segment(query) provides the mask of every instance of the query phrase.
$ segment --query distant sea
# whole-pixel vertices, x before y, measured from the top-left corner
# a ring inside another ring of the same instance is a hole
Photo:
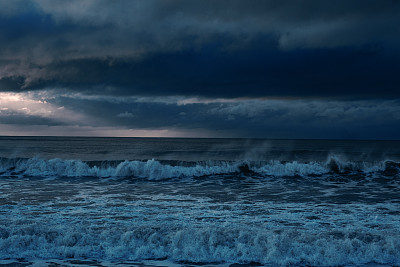
[[[400,265],[400,141],[285,140],[131,138],[36,137],[0,137],[0,265],[17,266],[244,266],[306,266],[347,266]]]

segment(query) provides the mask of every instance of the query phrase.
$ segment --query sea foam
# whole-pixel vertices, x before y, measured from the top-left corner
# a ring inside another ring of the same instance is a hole
[[[285,265],[302,264],[332,266],[351,264],[361,265],[371,262],[396,264],[400,264],[400,242],[399,233],[388,233],[384,236],[370,232],[366,232],[359,229],[347,229],[325,233],[291,230],[277,231],[259,228],[258,229],[225,227],[203,228],[186,228],[162,226],[155,227],[145,226],[118,230],[109,225],[104,225],[100,228],[87,228],[82,225],[75,225],[49,227],[44,221],[12,228],[0,228],[0,258],[11,258],[22,257],[28,259],[65,258],[91,258],[111,260],[123,259],[128,260],[154,259],[167,258],[176,262],[185,261],[201,263],[226,262],[274,264]]]

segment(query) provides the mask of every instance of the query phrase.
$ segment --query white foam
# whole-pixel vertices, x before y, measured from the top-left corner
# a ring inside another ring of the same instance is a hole
[[[330,171],[327,167],[315,162],[305,163],[300,163],[295,161],[293,162],[282,163],[278,161],[270,161],[269,164],[259,167],[253,168],[255,172],[266,175],[275,176],[293,176],[297,175],[304,176],[313,174],[315,175],[319,175],[327,173]]]
[[[166,258],[176,262],[180,261],[203,262],[237,262],[241,263],[256,262],[268,264],[291,265],[295,264],[328,265],[366,264],[372,262],[400,265],[400,233],[388,233],[384,236],[366,232],[359,232],[355,229],[342,231],[336,235],[324,233],[310,232],[290,229],[277,232],[266,229],[224,228],[216,226],[212,228],[189,228],[158,226],[137,227],[133,229],[118,230],[109,225],[103,225],[100,232],[77,226],[50,228],[42,222],[11,230],[8,237],[0,239],[0,253],[2,258],[18,258],[22,257],[28,259],[65,258],[93,258],[105,260],[114,260],[118,259],[135,260]]]

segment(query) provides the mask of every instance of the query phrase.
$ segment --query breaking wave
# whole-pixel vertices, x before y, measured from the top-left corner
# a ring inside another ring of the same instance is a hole
[[[48,160],[37,157],[27,159],[21,158],[12,159],[6,158],[0,158],[0,176],[6,176],[55,177],[114,177],[139,178],[155,180],[174,178],[197,177],[217,175],[234,174],[249,175],[259,177],[266,177],[273,176],[277,177],[306,176],[320,176],[326,174],[369,174],[378,173],[388,176],[394,176],[400,174],[400,163],[392,161],[368,162],[349,162],[341,160],[340,157],[333,156],[328,158],[325,162],[271,161],[237,161],[233,162],[229,161],[180,162],[174,161],[158,161],[154,159],[143,161],[84,161],[78,160],[52,159]]]
[[[168,258],[175,261],[187,261],[200,263],[225,262],[255,263],[284,265],[305,264],[331,266],[351,264],[365,264],[371,262],[399,264],[400,254],[399,250],[400,244],[398,233],[390,233],[386,235],[357,229],[350,229],[342,231],[334,231],[326,233],[314,233],[298,231],[292,229],[278,232],[273,230],[261,229],[243,229],[218,227],[213,229],[205,228],[176,228],[143,226],[135,229],[126,229],[122,231],[104,226],[102,230],[95,230],[82,227],[65,227],[61,225],[50,229],[43,224],[35,223],[14,229],[10,232],[0,226],[0,244],[3,258],[14,258],[18,255],[28,259],[34,258],[79,258],[128,259],[132,260]]]

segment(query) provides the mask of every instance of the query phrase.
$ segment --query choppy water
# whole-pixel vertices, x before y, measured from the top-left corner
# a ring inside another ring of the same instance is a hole
[[[400,141],[245,140],[233,139],[63,138],[34,137],[28,138],[0,137],[0,264],[15,264],[43,266],[66,266],[155,265],[186,266],[199,264],[225,266],[237,264],[270,265],[313,265],[317,266],[378,264],[385,265],[400,265]]]

